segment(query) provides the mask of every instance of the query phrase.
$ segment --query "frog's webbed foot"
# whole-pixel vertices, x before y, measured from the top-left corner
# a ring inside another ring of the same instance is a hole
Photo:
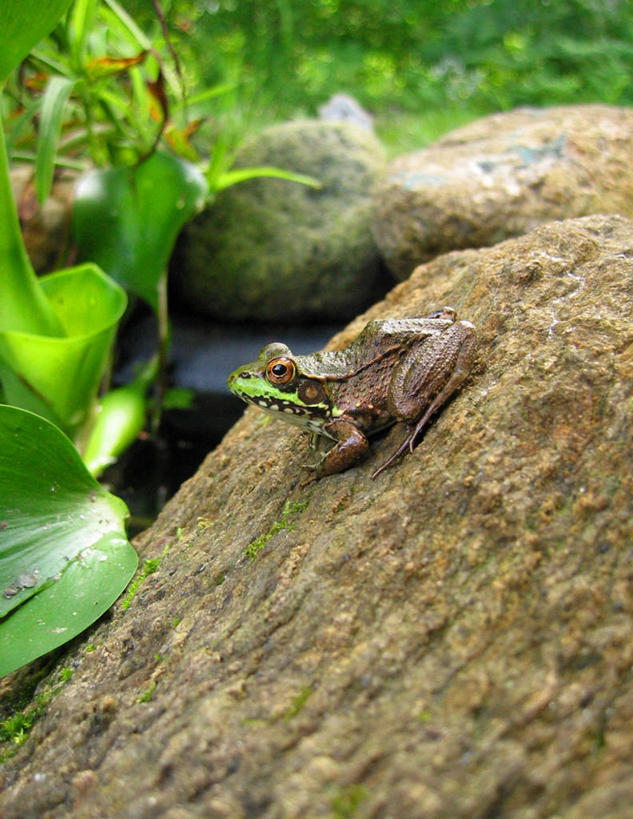
[[[447,398],[440,400],[442,393],[432,403],[418,423],[414,426],[408,425],[408,433],[404,440],[398,448],[371,476],[372,479],[376,478],[379,474],[387,468],[408,450],[413,453],[417,440],[432,414]]]
[[[415,447],[416,441],[433,412],[444,402],[437,403],[437,398],[427,410],[421,420],[415,426],[409,425],[407,434],[404,440],[398,448],[371,476],[372,479],[376,478],[379,474],[387,468],[408,450],[412,453]]]
[[[312,473],[318,473],[319,468],[327,455],[327,450],[322,452],[311,451],[311,452],[306,461],[302,464],[302,468]]]
[[[378,475],[386,469],[400,457],[411,445],[411,441],[415,434],[415,430],[411,431],[413,429],[409,425],[409,432],[400,446],[380,467],[371,474],[371,479],[375,479]]]
[[[346,418],[341,417],[328,422],[325,426],[327,436],[335,442],[328,451],[324,453],[318,462],[314,464],[306,464],[303,466],[313,472],[314,479],[340,472],[350,467],[364,455],[370,447],[366,436],[353,422]]]
[[[303,489],[313,483],[318,479],[316,472],[316,467],[307,464],[303,467],[308,470],[309,470],[309,474],[303,477],[299,481],[299,487]]]
[[[425,413],[421,420],[415,426],[411,425],[408,426],[408,433],[404,440],[398,448],[371,476],[372,480],[393,463],[408,450],[412,453],[415,447],[416,441],[433,412],[439,407],[442,402],[438,403],[435,400]]]

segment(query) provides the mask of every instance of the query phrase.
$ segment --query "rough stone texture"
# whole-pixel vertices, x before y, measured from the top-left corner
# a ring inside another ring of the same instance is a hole
[[[633,217],[633,167],[629,150],[633,139],[633,110],[603,105],[583,105],[542,109],[525,109],[489,116],[452,132],[429,148],[394,160],[375,194],[373,227],[375,238],[390,269],[400,280],[408,277],[415,265],[451,250],[493,245],[509,237],[520,235],[549,220],[600,213],[616,213]]]
[[[397,428],[375,442],[367,463],[303,489],[297,481],[307,454],[307,435],[249,410],[136,544],[143,556],[157,556],[169,545],[158,571],[147,578],[127,611],[115,604],[111,616],[61,657],[47,679],[56,679],[60,666],[77,664],[71,680],[52,698],[28,740],[0,770],[0,813],[5,817],[304,817],[545,817],[630,816],[633,802],[633,477],[631,466],[633,408],[633,223],[619,217],[592,217],[551,224],[490,249],[450,253],[421,268],[334,340],[341,345],[372,317],[419,315],[448,302],[478,326],[482,344],[472,379],[437,418],[414,453],[372,482],[368,475],[401,438]],[[28,675],[24,670],[0,683],[4,704],[19,691]],[[272,535],[251,563],[244,553],[255,537]],[[156,683],[150,703],[137,701]]]
[[[379,269],[379,257],[370,229],[371,190],[386,163],[383,150],[375,136],[353,125],[308,120],[286,123],[268,128],[240,150],[235,167],[273,166],[315,177],[323,184],[319,190],[289,181],[267,178],[249,180],[222,191],[203,214],[186,227],[179,243],[173,279],[180,296],[196,311],[219,319],[282,320],[352,316],[370,304]]]
[[[24,165],[13,168],[10,174],[13,193],[16,201],[26,249],[34,269],[39,273],[49,272],[59,267],[62,260],[60,256],[67,252],[69,240],[71,209],[78,172],[68,169],[57,171],[51,193],[42,207],[38,204],[33,179],[33,165]]]

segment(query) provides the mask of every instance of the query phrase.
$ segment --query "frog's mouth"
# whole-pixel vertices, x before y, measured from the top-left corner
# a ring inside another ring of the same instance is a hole
[[[240,397],[246,402],[269,414],[301,427],[317,432],[321,432],[323,424],[330,418],[327,407],[306,406],[288,401],[278,397],[241,395]]]
[[[308,408],[299,404],[276,397],[260,395],[256,397],[252,396],[244,396],[247,401],[255,406],[275,412],[282,412],[297,415],[303,415],[308,412]]]

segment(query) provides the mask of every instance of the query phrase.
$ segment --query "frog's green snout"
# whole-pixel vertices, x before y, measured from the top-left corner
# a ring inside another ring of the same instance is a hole
[[[241,369],[237,369],[231,373],[228,377],[226,382],[227,386],[230,391],[235,392],[239,390],[239,382],[244,380],[250,378],[250,373]]]

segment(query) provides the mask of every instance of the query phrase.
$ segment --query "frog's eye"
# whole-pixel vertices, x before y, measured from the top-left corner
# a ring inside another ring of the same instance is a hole
[[[283,385],[291,381],[295,374],[295,364],[291,359],[284,357],[277,357],[268,362],[266,369],[266,374],[268,379],[272,384]]]

